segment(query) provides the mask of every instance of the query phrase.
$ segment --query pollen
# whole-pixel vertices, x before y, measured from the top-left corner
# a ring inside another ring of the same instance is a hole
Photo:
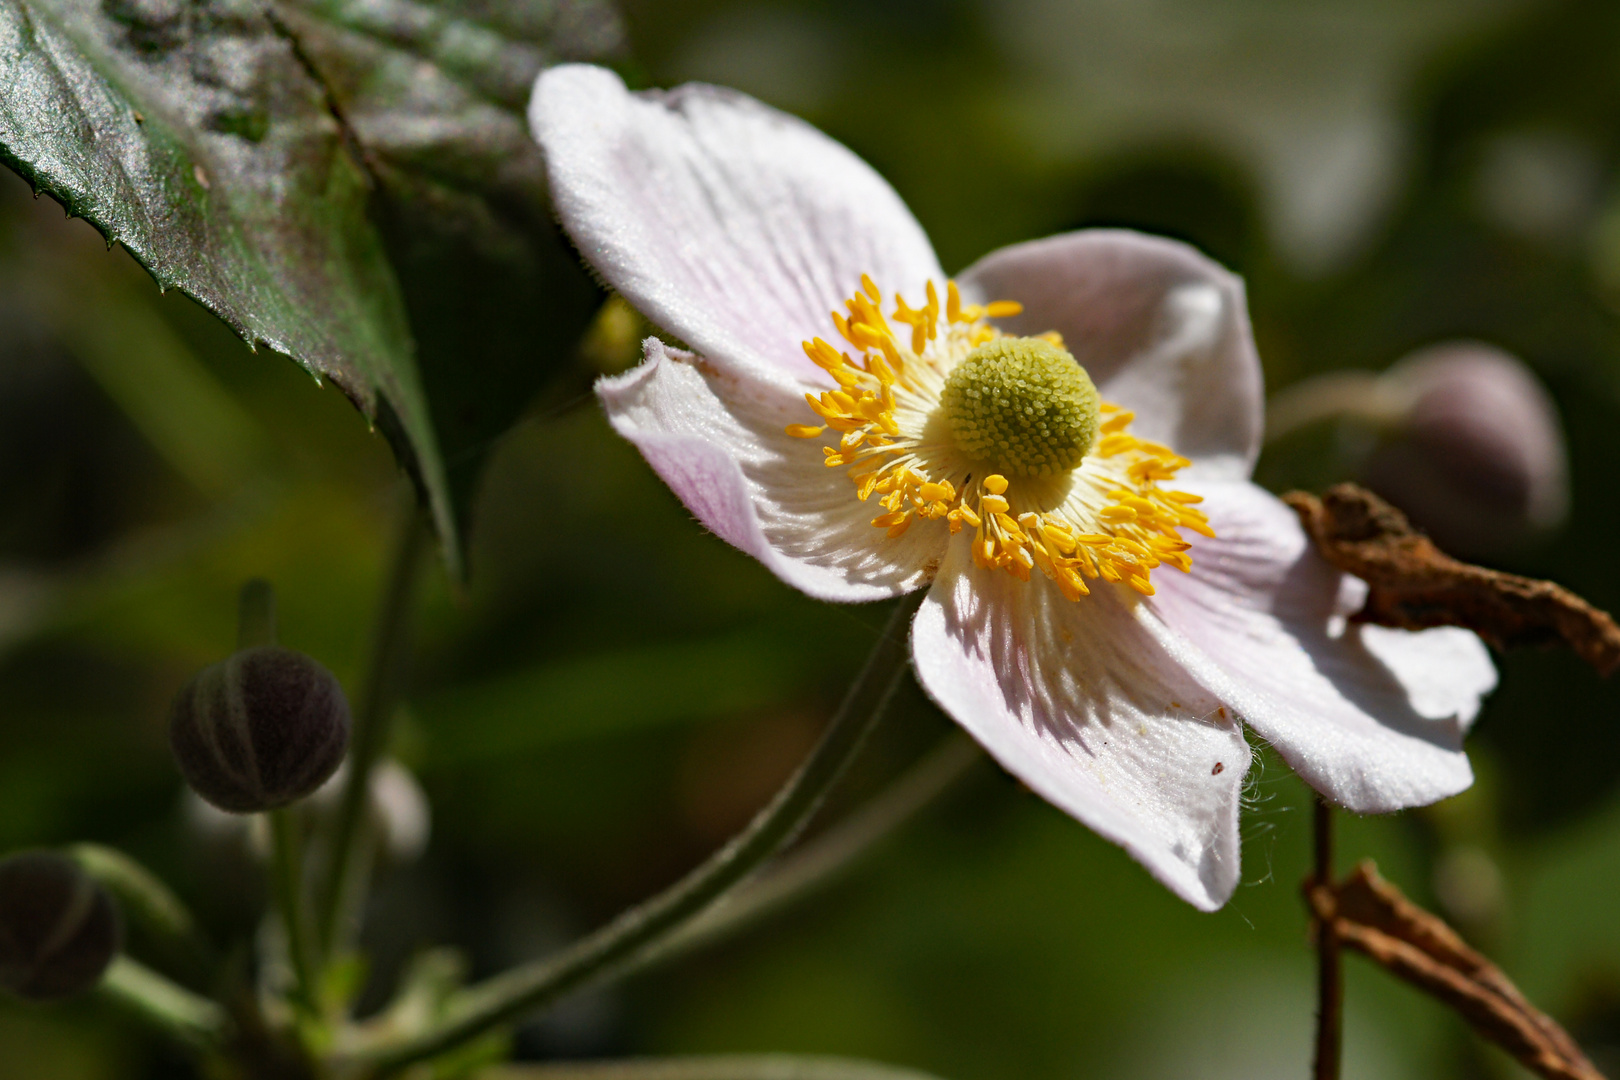
[[[943,296],[930,282],[918,307],[895,295],[888,317],[880,284],[863,274],[859,288],[831,318],[840,346],[820,337],[802,343],[806,357],[827,375],[827,388],[804,398],[816,422],[786,425],[787,436],[818,441],[824,466],[844,470],[859,501],[873,506],[870,524],[896,540],[914,527],[941,529],[969,544],[975,565],[1028,581],[1039,571],[1071,602],[1088,595],[1097,581],[1152,595],[1151,574],[1160,567],[1189,571],[1193,547],[1180,532],[1214,536],[1197,495],[1160,486],[1191,463],[1170,448],[1132,435],[1133,414],[1099,398],[1095,385],[1054,332],[1027,339],[1005,335],[990,321],[1020,314],[1017,301],[964,304],[956,283],[947,281]]]
[[[989,462],[1005,473],[1023,477],[1050,477],[1076,469],[1095,444],[1101,420],[1098,393],[1087,373],[1067,350],[1042,338],[1001,337],[974,348],[946,377],[940,403],[957,447],[969,457]]]

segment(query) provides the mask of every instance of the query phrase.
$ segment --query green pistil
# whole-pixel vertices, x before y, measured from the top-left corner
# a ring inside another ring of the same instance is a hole
[[[1096,441],[1100,416],[1099,395],[1087,373],[1066,350],[1041,338],[1000,337],[975,349],[949,373],[940,402],[957,447],[966,455],[993,464],[999,472],[1018,476],[1041,477],[1061,474],[1078,466]]]

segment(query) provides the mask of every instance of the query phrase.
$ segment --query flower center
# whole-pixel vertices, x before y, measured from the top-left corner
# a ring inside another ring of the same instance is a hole
[[[922,522],[955,535],[971,529],[971,554],[978,567],[1004,571],[1026,582],[1035,571],[1054,582],[1067,599],[1079,600],[1097,579],[1153,595],[1152,572],[1162,566],[1190,570],[1190,546],[1179,530],[1214,536],[1196,495],[1160,486],[1191,463],[1172,449],[1130,434],[1134,414],[1099,398],[1096,388],[1055,333],[1027,339],[1004,336],[989,320],[1019,314],[1016,302],[964,305],[955,282],[947,282],[943,305],[934,283],[927,283],[925,303],[916,309],[895,295],[892,316],[884,316],[879,286],[863,275],[861,288],[830,318],[853,355],[819,337],[802,344],[809,359],[826,372],[836,386],[805,397],[819,424],[787,424],[786,434],[808,440],[832,439],[820,447],[826,467],[845,469],[857,499],[882,508],[869,522],[893,539]]]
[[[1045,477],[1066,473],[1079,466],[1096,441],[1100,420],[1099,394],[1086,372],[1066,349],[1043,338],[1002,337],[978,346],[954,367],[944,381],[940,405],[957,448],[970,457],[993,463],[998,472],[1023,477]]]

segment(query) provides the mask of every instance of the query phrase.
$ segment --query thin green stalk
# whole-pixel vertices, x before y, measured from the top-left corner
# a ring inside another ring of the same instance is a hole
[[[270,872],[273,902],[286,934],[288,957],[294,980],[291,997],[295,1004],[312,1015],[317,1011],[315,1001],[316,977],[310,945],[304,887],[301,826],[293,809],[285,808],[265,813],[272,837],[272,860]],[[271,583],[256,577],[245,584],[240,592],[238,646],[243,649],[276,644],[277,637],[275,594]]]
[[[855,1059],[777,1054],[763,1055],[729,1055],[628,1059],[612,1061],[564,1062],[500,1066],[478,1074],[478,1080],[935,1080],[927,1073]]]
[[[272,836],[273,855],[271,871],[275,905],[285,933],[288,957],[294,978],[291,1000],[311,1015],[317,1015],[316,992],[317,984],[309,934],[307,910],[303,888],[303,864],[301,826],[295,811],[285,808],[267,813]]]
[[[421,512],[413,505],[397,542],[381,603],[364,697],[354,719],[346,784],[327,850],[329,860],[318,907],[317,942],[320,957],[329,959],[340,946],[346,913],[355,906],[355,898],[362,894],[369,868],[366,814],[372,770],[391,742],[393,717],[409,644],[410,616],[430,531]]]
[[[239,605],[238,647],[242,649],[275,644],[277,636],[276,615],[276,600],[273,587],[266,579],[254,578],[245,583],[240,592]]]
[[[634,963],[637,969],[673,959],[740,931],[829,884],[947,789],[985,756],[976,743],[959,730],[944,737],[936,747],[881,792],[821,834],[786,855],[638,957]]]
[[[149,1024],[179,1042],[194,1049],[205,1051],[219,1048],[225,1042],[229,1024],[226,1012],[218,1005],[177,985],[126,956],[118,956],[108,969],[97,989],[100,995],[135,1013]]]
[[[98,844],[82,843],[70,847],[64,852],[114,897],[127,918],[142,928],[153,943],[165,951],[165,959],[179,968],[188,979],[200,983],[210,979],[218,965],[218,955],[183,902],[161,879],[125,853]]]
[[[897,606],[856,681],[812,753],[766,807],[729,843],[675,884],[552,957],[514,969],[461,993],[448,1004],[445,1021],[435,1029],[395,1045],[375,1048],[354,1064],[369,1068],[371,1076],[383,1076],[446,1051],[585,986],[622,971],[629,961],[679,928],[752,873],[793,838],[816,811],[882,713],[906,668],[908,622],[921,600],[921,593],[903,599]]]

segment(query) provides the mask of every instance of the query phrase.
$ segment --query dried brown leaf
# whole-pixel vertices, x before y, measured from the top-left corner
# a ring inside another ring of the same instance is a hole
[[[1323,557],[1335,566],[1366,581],[1371,590],[1355,621],[1411,630],[1451,625],[1467,628],[1498,648],[1564,643],[1605,677],[1620,666],[1620,629],[1611,617],[1555,583],[1512,575],[1462,562],[1445,554],[1422,533],[1412,528],[1402,513],[1358,485],[1340,483],[1319,498],[1300,491],[1284,495]]]
[[[1349,877],[1338,883],[1306,882],[1306,898],[1320,926],[1328,929],[1343,947],[1354,949],[1387,970],[1453,1008],[1482,1037],[1497,1044],[1538,1075],[1553,1080],[1604,1080],[1574,1041],[1557,1023],[1531,1005],[1501,970],[1467,944],[1442,920],[1412,903],[1394,885],[1381,878],[1372,862],[1364,860]]]

